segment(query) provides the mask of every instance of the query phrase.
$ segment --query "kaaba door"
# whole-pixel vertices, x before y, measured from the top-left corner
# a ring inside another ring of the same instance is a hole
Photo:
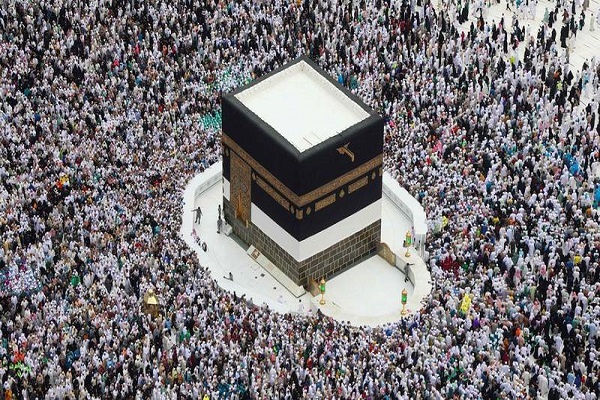
[[[247,223],[250,221],[251,195],[251,167],[233,152],[231,152],[231,159],[230,172],[231,176],[230,187],[230,200],[235,212],[235,217]]]

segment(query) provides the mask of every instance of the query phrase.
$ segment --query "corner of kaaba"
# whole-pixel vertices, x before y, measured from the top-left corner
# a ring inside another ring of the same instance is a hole
[[[383,119],[306,57],[302,57],[231,93],[224,95],[222,105],[223,196],[225,220],[243,242],[256,248],[297,285],[307,287],[311,281],[331,278],[374,254],[381,239],[381,230]]]

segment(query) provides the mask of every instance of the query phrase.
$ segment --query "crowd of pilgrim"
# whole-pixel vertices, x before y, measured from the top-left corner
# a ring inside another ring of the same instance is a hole
[[[581,69],[573,69],[569,60],[582,32],[593,31],[597,13],[586,0],[458,1],[314,0],[232,1],[92,0],[3,0],[0,9],[0,379],[5,399],[180,398],[219,399],[409,399],[485,398],[597,399],[600,392],[599,326],[600,322],[600,165],[599,64],[595,57],[585,61]],[[261,76],[304,53],[385,117],[385,166],[426,208],[431,230],[425,247],[435,286],[422,309],[398,323],[375,328],[353,327],[318,314],[280,314],[219,287],[179,236],[184,183],[220,159],[220,96],[224,93]],[[161,316],[154,318],[141,312],[142,298],[152,288],[162,303]],[[537,7],[546,7],[539,30],[529,28]],[[491,8],[507,8],[501,19],[489,19]],[[471,307],[461,307],[467,295]]]

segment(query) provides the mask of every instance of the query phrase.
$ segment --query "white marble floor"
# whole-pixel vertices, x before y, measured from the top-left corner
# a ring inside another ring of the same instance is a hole
[[[318,304],[318,297],[313,300],[308,292],[299,298],[295,297],[249,256],[239,242],[217,231],[217,210],[222,198],[222,185],[220,179],[196,196],[196,188],[216,174],[220,175],[220,165],[216,165],[194,178],[188,185],[184,194],[184,210],[181,231],[182,237],[197,254],[201,265],[209,269],[213,277],[221,287],[252,299],[257,304],[264,304],[280,312],[306,313],[314,312],[318,306],[323,313],[355,325],[375,326],[399,320],[401,308],[400,298],[402,289],[406,288],[408,293],[407,310],[418,310],[431,289],[430,276],[423,261],[413,252],[411,259],[417,282],[414,289],[410,282],[405,283],[404,273],[388,264],[377,255],[330,280],[327,284],[325,307]],[[397,253],[403,253],[402,242],[405,233],[411,226],[408,218],[384,195],[382,210],[382,239]],[[195,224],[192,210],[200,205],[203,215],[200,224]],[[193,238],[193,229],[208,246],[205,253]],[[231,271],[233,281],[226,279]]]

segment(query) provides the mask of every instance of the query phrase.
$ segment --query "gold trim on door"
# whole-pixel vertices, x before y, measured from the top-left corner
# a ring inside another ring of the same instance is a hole
[[[230,198],[232,201],[235,211],[235,216],[247,224],[250,220],[251,200],[251,167],[235,153],[231,151],[230,164],[230,174],[231,178],[230,185]]]

